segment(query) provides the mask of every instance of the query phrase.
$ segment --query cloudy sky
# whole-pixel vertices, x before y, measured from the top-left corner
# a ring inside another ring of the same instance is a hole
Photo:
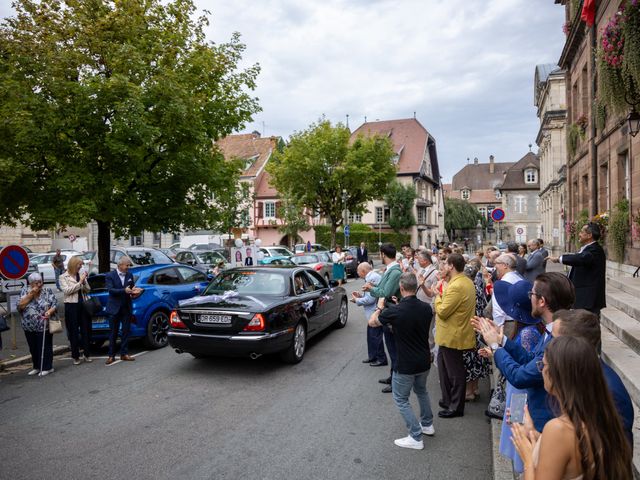
[[[225,42],[235,30],[240,32],[247,47],[244,58],[246,65],[258,62],[262,68],[256,92],[263,110],[246,129],[287,138],[294,131],[303,129],[323,115],[333,122],[344,122],[348,113],[351,129],[357,128],[365,120],[410,118],[414,114],[436,139],[441,172],[446,183],[466,162],[467,157],[486,161],[492,153],[498,161],[515,161],[527,152],[529,143],[534,143],[539,124],[533,104],[533,79],[535,64],[557,62],[564,43],[564,9],[550,0],[233,0],[195,0],[197,7],[211,11],[210,40]],[[0,0],[0,13],[3,17],[10,13],[7,0]]]

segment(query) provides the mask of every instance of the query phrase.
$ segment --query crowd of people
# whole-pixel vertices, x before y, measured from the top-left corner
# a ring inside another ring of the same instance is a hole
[[[438,418],[447,419],[464,416],[466,402],[479,401],[479,380],[490,375],[493,365],[497,370],[485,415],[503,420],[499,452],[511,460],[515,473],[524,479],[632,479],[633,420],[635,415],[630,397],[619,376],[600,359],[600,311],[604,306],[605,256],[598,242],[600,232],[597,224],[589,223],[580,231],[580,251],[552,258],[541,239],[530,239],[525,246],[510,242],[505,253],[491,246],[470,255],[465,248],[454,244],[414,248],[405,243],[397,253],[394,244],[380,245],[381,267],[376,271],[364,260],[358,266],[358,276],[366,281],[361,291],[352,293],[352,301],[363,307],[367,323],[367,358],[362,361],[373,366],[390,365],[390,376],[382,379],[406,425],[408,436],[394,440],[397,447],[424,449],[423,435],[435,435],[432,408],[426,384],[431,365],[437,366],[440,393]],[[569,274],[545,271],[549,261],[571,266]],[[418,398],[419,416],[413,411],[409,399],[412,390]]]

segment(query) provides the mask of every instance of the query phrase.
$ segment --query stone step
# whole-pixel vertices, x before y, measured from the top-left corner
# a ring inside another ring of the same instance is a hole
[[[601,324],[606,327],[638,355],[640,355],[640,322],[625,313],[617,308],[612,307],[608,307],[601,310]]]
[[[607,281],[608,286],[621,291],[628,293],[636,298],[640,298],[640,278],[624,277],[615,277],[611,278],[608,278]]]
[[[606,291],[606,299],[607,307],[611,308],[615,308],[623,312],[633,319],[640,321],[640,294],[636,296],[632,294],[610,287]]]

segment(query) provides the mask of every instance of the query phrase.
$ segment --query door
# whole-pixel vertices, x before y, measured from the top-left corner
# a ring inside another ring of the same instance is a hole
[[[301,270],[294,273],[294,291],[297,301],[308,320],[308,332],[310,335],[320,330],[324,327],[325,307],[322,301],[323,292],[311,281],[310,277],[306,275],[305,271]]]
[[[314,271],[307,270],[305,272],[316,291],[321,292],[319,301],[323,315],[323,328],[331,324],[338,318],[340,305],[334,292],[332,292],[324,278]]]

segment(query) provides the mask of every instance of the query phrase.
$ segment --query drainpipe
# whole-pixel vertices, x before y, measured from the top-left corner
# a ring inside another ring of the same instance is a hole
[[[591,53],[590,57],[591,69],[591,94],[590,99],[591,103],[590,108],[591,113],[590,130],[590,138],[591,169],[592,175],[591,189],[592,193],[591,196],[593,200],[591,211],[591,215],[594,216],[598,213],[598,165],[596,135],[596,112],[594,106],[597,83],[596,78],[596,58],[597,38],[596,21],[591,28]]]

